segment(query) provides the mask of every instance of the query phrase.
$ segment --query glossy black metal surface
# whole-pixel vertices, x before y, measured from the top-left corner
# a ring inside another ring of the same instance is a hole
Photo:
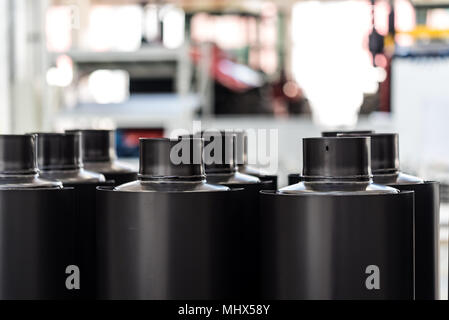
[[[235,148],[236,156],[237,170],[241,173],[259,178],[264,184],[263,189],[266,190],[277,190],[277,183],[278,179],[277,175],[273,175],[267,174],[260,170],[249,165],[248,152],[248,138],[246,132],[242,130],[234,130],[235,138]]]
[[[37,169],[35,135],[0,135],[0,299],[68,299],[74,294],[65,287],[66,275],[65,271],[67,266],[75,263],[73,237],[74,203],[72,190],[62,189],[62,183],[55,181],[49,181],[39,178]]]
[[[82,157],[85,169],[94,172],[102,173],[108,181],[114,181],[115,185],[120,185],[127,182],[133,181],[137,179],[137,172],[127,164],[117,160],[115,137],[115,130],[77,129],[79,130],[66,130],[66,133],[81,133]]]
[[[266,174],[258,170],[248,166],[245,167],[239,166],[238,171],[243,174],[252,176],[257,178],[261,181],[264,186],[263,185],[263,190],[277,190],[278,186],[278,176],[276,175],[272,175]]]
[[[439,223],[440,219],[439,214],[440,209],[439,190],[439,183],[427,181],[423,183],[403,184],[388,184],[391,186],[402,191],[414,191],[415,207],[415,298],[418,300],[439,300]]]
[[[25,135],[0,135],[0,174],[33,174],[37,173],[35,135],[29,134]]]
[[[371,139],[371,163],[373,174],[379,174],[386,173],[395,172],[399,170],[399,141],[398,134],[370,134],[368,135]]]
[[[320,137],[303,139],[303,175],[300,182],[281,189],[277,193],[261,192],[261,241],[263,249],[261,263],[263,269],[261,278],[263,298],[270,299],[414,299],[414,224],[413,192],[400,193],[398,189],[372,183],[369,151],[370,146],[368,137]]]
[[[76,294],[74,290],[68,290],[65,284],[67,275],[66,267],[76,263],[74,256],[74,244],[73,223],[74,219],[73,192],[68,189],[20,189],[18,190],[0,190],[0,299],[70,299]]]
[[[349,146],[345,147],[344,145],[338,146],[332,147],[332,152],[325,155],[329,157],[334,157],[333,152],[339,152],[342,159],[353,159],[356,161],[362,160],[364,162],[363,158],[366,158],[366,154],[362,155],[362,154],[353,154],[346,154]],[[374,132],[369,130],[365,130],[361,131],[330,131],[322,132],[322,138],[335,138],[346,134],[348,137],[360,135],[362,136],[367,135]],[[292,173],[288,175],[288,185],[292,185],[298,183],[303,180],[303,174],[299,173]],[[323,159],[323,153],[321,156],[321,160],[318,161],[318,166],[323,167],[323,163],[327,160]],[[327,140],[321,140],[326,150],[326,146],[330,151],[330,147],[325,141]],[[360,147],[358,152],[366,153],[365,147],[361,146],[361,150]],[[304,149],[309,147],[303,143],[303,151],[305,155],[308,152]],[[315,149],[323,148],[323,146],[316,146]],[[357,167],[357,164],[353,164],[353,168]],[[312,140],[308,143],[313,143],[313,137]],[[339,139],[334,141],[341,141]],[[328,140],[332,142],[333,140]],[[343,142],[336,142],[341,143]]]
[[[103,299],[216,299],[241,297],[247,282],[240,249],[245,235],[245,217],[239,207],[243,190],[230,191],[228,187],[210,184],[205,181],[203,155],[203,139],[183,137],[181,145],[180,140],[158,139],[141,139],[140,173],[138,180],[117,187],[112,190],[102,189],[97,190],[98,202],[97,218],[98,270],[98,298]],[[198,160],[183,162],[173,161],[172,152],[182,157],[180,153],[188,152],[188,160]],[[226,176],[236,176],[227,172]]]
[[[165,180],[169,178],[173,180],[182,177],[191,177],[188,179],[204,179],[205,175],[202,155],[204,141],[200,138],[183,137],[185,138],[173,139],[162,138],[154,139],[140,139],[139,177],[143,180]]]
[[[290,173],[292,174],[288,174],[287,181],[288,179],[288,185],[292,185],[297,183],[301,181],[301,174],[299,173]]]
[[[61,181],[65,184],[70,183],[87,183],[104,182],[105,178],[102,174],[88,171],[83,169],[82,150],[82,144],[80,132],[72,133],[37,133],[37,151],[38,167],[40,171],[40,176],[44,178]]]
[[[265,188],[264,183],[251,181],[249,182],[242,178],[243,174],[238,173],[233,179],[224,179],[216,176],[208,178],[209,183],[214,183],[230,187],[232,189],[244,189],[234,196],[234,206],[231,210],[238,216],[239,232],[235,234],[235,238],[239,245],[233,247],[239,261],[240,289],[238,295],[234,295],[234,298],[242,298],[249,299],[260,298],[260,284],[259,280],[260,262],[260,252],[263,248],[258,240],[261,235],[259,232],[260,221],[259,192]]]
[[[84,170],[82,158],[81,137],[79,132],[61,134],[55,133],[39,133],[37,138],[38,144],[38,164],[41,170],[40,175],[45,178],[61,181],[65,187],[70,187],[74,189],[75,209],[75,216],[72,222],[75,230],[75,264],[79,267],[80,273],[80,290],[77,290],[77,298],[88,299],[93,299],[95,295],[95,213],[96,203],[95,192],[97,186],[108,186],[113,184],[109,182],[105,182],[105,177],[101,174]]]
[[[399,138],[398,134],[392,133],[360,134],[362,136],[369,136],[371,139],[371,162],[374,182],[390,186],[400,190],[409,190],[414,191],[415,197],[415,294],[416,300],[437,300],[439,297],[439,278],[438,274],[439,256],[438,248],[439,234],[439,184],[436,182],[429,182],[419,178],[400,172],[399,153]]]
[[[259,263],[260,259],[259,254],[261,249],[258,241],[259,233],[259,194],[260,190],[271,186],[264,183],[257,177],[241,173],[237,171],[237,166],[236,139],[235,135],[227,132],[213,133],[203,133],[205,144],[205,167],[208,183],[226,186],[232,188],[244,188],[236,200],[237,205],[234,210],[239,213],[240,232],[237,237],[240,245],[235,248],[240,262],[241,288],[239,297],[248,298],[255,298],[259,297]],[[208,151],[208,147],[212,146],[217,139],[221,142],[222,164],[213,164],[214,153]],[[229,154],[229,150],[233,151]]]
[[[74,228],[75,250],[75,261],[80,270],[81,278],[80,290],[77,290],[77,298],[86,299],[94,299],[96,295],[96,224],[96,188],[100,186],[113,186],[114,182],[81,182],[74,182],[64,183],[65,187],[73,188],[75,203],[75,217],[72,223]]]
[[[303,175],[299,177],[300,181],[296,184],[290,185],[279,190],[278,192],[284,194],[321,193],[331,192],[336,193],[346,193],[350,192],[354,195],[373,193],[398,193],[396,189],[389,187],[372,183],[372,177],[370,163],[370,139],[366,137],[321,137],[317,138],[307,138],[303,139]]]
[[[37,154],[38,166],[40,170],[68,170],[82,168],[81,137],[79,133],[69,133],[65,134],[61,133],[37,133]]]
[[[57,181],[51,181],[40,178],[38,172],[36,154],[36,136],[31,134],[25,135],[0,135],[0,190],[36,189],[47,188],[62,188],[62,184]]]
[[[237,170],[236,147],[236,137],[234,133],[223,131],[203,131],[200,136],[204,139],[204,160],[207,174],[213,173],[234,172]]]
[[[307,138],[303,139],[303,178],[306,180],[324,180],[338,180],[342,178],[354,180],[365,181],[371,179],[370,156],[370,139],[363,137],[322,137],[318,138]]]
[[[111,182],[116,186],[129,182],[134,181],[137,179],[137,173],[131,170],[132,171],[119,171],[109,172],[105,170],[102,168],[86,165],[86,168],[88,168],[91,170],[99,170],[95,172],[97,172],[102,173],[105,177],[106,181]]]
[[[265,192],[261,194],[262,273],[261,277],[263,298],[268,299],[413,299],[413,193],[356,195],[311,194],[293,195],[284,195]],[[367,289],[366,282],[370,274],[368,268],[373,265],[379,268],[380,289]]]
[[[99,207],[97,217],[98,273],[98,298],[103,299],[210,299],[239,298],[243,282],[246,274],[241,273],[241,263],[237,249],[241,246],[242,223],[243,217],[233,208],[242,191],[184,192],[123,192],[101,189],[97,191]]]
[[[392,133],[342,133],[337,136],[355,136],[368,137],[370,138],[371,152],[371,165],[373,174],[378,176],[396,174],[399,172],[399,139],[398,134]]]
[[[115,131],[113,130],[80,129],[75,129],[73,130],[66,130],[65,133],[79,133],[82,141],[82,158],[84,163],[91,162],[108,162],[117,159],[115,148]]]

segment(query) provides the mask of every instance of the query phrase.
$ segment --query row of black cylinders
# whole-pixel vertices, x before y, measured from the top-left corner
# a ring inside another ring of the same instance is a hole
[[[80,130],[63,133],[46,133],[19,135],[0,135],[0,299],[64,299],[95,298],[95,255],[95,194],[97,186],[107,186],[134,180],[137,176],[135,171],[116,160],[114,130]]]
[[[247,164],[247,142],[243,133],[206,132],[177,139],[140,139],[140,171],[136,173],[117,162],[112,131],[83,130],[56,134],[44,134],[0,137],[0,299],[254,299],[436,299],[438,295],[438,184],[402,174],[399,170],[398,135],[366,132],[334,133],[332,137],[303,139],[303,173],[288,176],[296,182],[277,191],[277,177],[260,173]]]

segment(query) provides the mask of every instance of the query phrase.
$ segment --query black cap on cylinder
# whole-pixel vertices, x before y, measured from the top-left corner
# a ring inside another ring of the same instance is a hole
[[[70,133],[79,132],[81,133],[83,157],[83,162],[107,162],[116,159],[115,142],[115,130],[105,130],[85,129],[83,130],[66,130],[66,133]]]
[[[236,146],[235,140],[236,138],[235,134],[231,132],[221,131],[203,131],[202,135],[204,142],[205,149],[204,153],[206,173],[215,173],[234,172],[237,170],[235,146]]]
[[[193,181],[197,181],[205,179],[204,165],[203,160],[203,140],[200,138],[183,137],[178,139],[156,138],[140,138],[140,155],[139,178],[142,180],[156,180]]]
[[[342,134],[361,135],[366,134],[370,134],[375,132],[371,130],[357,130],[355,131],[326,131],[321,133],[322,137],[336,137]]]
[[[38,166],[40,170],[70,170],[82,168],[83,164],[82,160],[81,143],[81,139],[79,131],[72,133],[37,133],[37,152]]]
[[[37,173],[36,154],[36,137],[32,134],[26,134],[24,135],[0,135],[0,174],[10,174],[14,175],[21,174],[33,174]]]
[[[399,139],[398,134],[370,134],[369,136],[371,139],[371,166],[374,173],[394,173],[399,171]]]
[[[400,168],[399,157],[399,139],[398,134],[394,133],[372,133],[368,134],[357,134],[357,136],[363,136],[370,137],[371,141],[371,167],[373,174],[385,174],[394,173],[398,172]],[[355,136],[355,134],[350,134],[350,136]]]
[[[368,181],[371,179],[370,156],[370,137],[322,137],[320,138],[307,138],[303,139],[303,177],[305,181],[321,181],[325,180],[340,181]]]

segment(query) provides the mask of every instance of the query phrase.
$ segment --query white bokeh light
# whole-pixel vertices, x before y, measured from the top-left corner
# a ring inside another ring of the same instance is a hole
[[[175,7],[171,7],[163,13],[163,43],[165,47],[172,49],[180,47],[184,41],[184,34],[185,16],[184,11],[180,8]]]
[[[120,103],[126,100],[129,96],[129,73],[123,70],[96,70],[88,77],[88,85],[89,91],[95,102],[101,104]]]
[[[363,94],[375,92],[377,88],[378,71],[372,66],[370,53],[364,47],[370,27],[371,19],[370,7],[364,2],[352,0],[353,1],[334,1],[324,2],[312,1],[297,3],[293,9],[292,29],[293,47],[292,58],[293,73],[296,79],[310,101],[315,122],[324,127],[350,127],[356,125],[358,112],[363,101]]]

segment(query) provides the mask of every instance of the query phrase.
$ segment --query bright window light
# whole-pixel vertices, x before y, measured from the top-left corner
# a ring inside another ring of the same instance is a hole
[[[170,48],[178,48],[183,44],[184,40],[184,33],[185,15],[183,10],[179,8],[174,7],[167,10],[166,11],[163,16],[163,43],[165,47]]]
[[[292,15],[292,35],[293,45],[292,60],[293,74],[309,99],[312,107],[314,121],[319,125],[326,127],[350,127],[356,125],[359,110],[363,100],[363,94],[377,92],[379,73],[372,65],[372,58],[367,49],[367,37],[371,28],[371,9],[367,2],[354,0],[348,1],[328,1],[324,2],[312,1],[298,3],[294,5]]]
[[[429,11],[427,14],[427,26],[433,29],[449,29],[449,10],[447,9],[434,9]]]
[[[93,98],[94,102],[101,104],[118,103],[124,102],[129,96],[129,73],[123,70],[96,70],[88,77],[88,89]]]
[[[47,47],[49,51],[60,52],[68,51],[70,49],[72,42],[71,32],[72,30],[72,26],[71,22],[73,17],[72,16],[74,13],[71,6],[52,6],[47,9],[46,16],[46,33]]]
[[[73,79],[73,63],[70,57],[66,55],[60,55],[56,61],[56,67],[49,68],[46,74],[47,85],[54,86],[65,87],[70,85]]]
[[[191,36],[194,41],[203,42],[214,42],[221,48],[226,50],[231,49],[236,49],[244,47],[247,43],[248,39],[247,38],[248,32],[247,28],[251,28],[251,25],[248,26],[247,19],[234,15],[215,16],[202,13],[198,13],[193,18],[191,22]]]
[[[410,31],[414,29],[416,25],[416,17],[415,10],[411,1],[407,0],[395,0],[395,27],[397,31]]]
[[[412,31],[416,26],[416,17],[415,10],[412,3],[408,0],[395,0],[395,25],[396,31],[401,32]],[[398,33],[395,37],[395,42],[400,46],[410,46],[414,44],[414,39],[411,35]]]
[[[136,51],[141,45],[143,9],[137,5],[124,5],[118,6],[96,5],[90,10],[89,27],[87,31],[89,47],[95,51],[104,51],[108,50],[115,51]]]
[[[152,4],[145,6],[144,32],[145,36],[148,41],[153,41],[158,40],[159,34],[159,24],[158,9],[156,5],[150,5]]]

